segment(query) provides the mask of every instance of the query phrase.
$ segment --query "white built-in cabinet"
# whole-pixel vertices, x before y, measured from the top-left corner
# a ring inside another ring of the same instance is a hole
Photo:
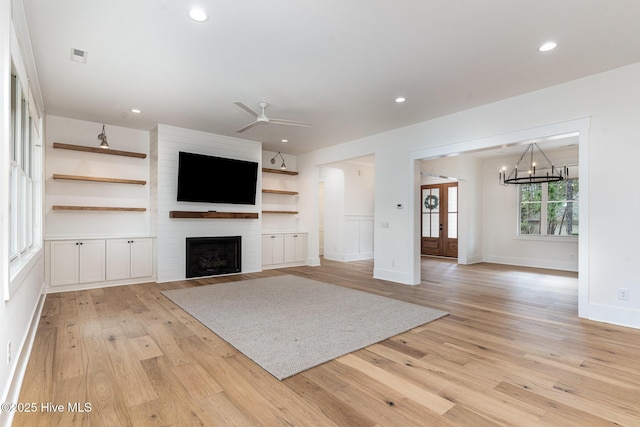
[[[153,276],[153,240],[150,238],[133,238],[131,239],[108,239],[106,243],[106,280],[116,280],[145,277]]]
[[[48,247],[49,283],[51,287],[85,284],[123,283],[131,282],[133,279],[150,278],[154,276],[153,256],[154,238],[108,238],[106,239],[62,239],[49,241]]]
[[[264,269],[300,265],[305,265],[307,256],[307,233],[271,233],[262,235],[262,265]]]
[[[100,282],[105,280],[105,239],[89,239],[85,240],[51,241],[51,285],[56,286],[95,282]]]

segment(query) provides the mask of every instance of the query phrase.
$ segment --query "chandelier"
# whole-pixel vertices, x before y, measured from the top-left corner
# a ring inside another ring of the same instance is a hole
[[[499,173],[499,184],[505,186],[512,184],[527,184],[551,182],[556,182],[568,179],[569,175],[568,167],[565,165],[559,168],[554,165],[537,143],[533,142],[528,145],[512,170],[507,175],[507,168],[503,167]],[[539,154],[547,163],[541,166],[536,163],[534,152],[536,149]],[[528,154],[528,164],[525,158]],[[524,163],[525,168],[520,164]]]

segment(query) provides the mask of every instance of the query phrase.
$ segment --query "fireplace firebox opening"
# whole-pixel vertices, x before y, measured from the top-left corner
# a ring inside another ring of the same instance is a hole
[[[241,272],[241,236],[224,236],[220,237],[202,237],[186,238],[186,278],[210,276]]]

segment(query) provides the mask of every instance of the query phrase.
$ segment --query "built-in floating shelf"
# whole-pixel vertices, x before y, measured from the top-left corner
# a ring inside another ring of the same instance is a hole
[[[142,212],[146,211],[146,208],[124,207],[108,207],[86,206],[71,206],[53,205],[51,210],[66,210],[89,211],[121,211]]]
[[[296,171],[292,171],[279,169],[263,168],[262,169],[263,172],[278,174],[294,175],[298,175],[298,172]]]
[[[242,219],[258,219],[258,213],[254,212],[228,212],[208,211],[204,212],[200,211],[170,211],[169,214],[170,218],[192,218],[215,219],[223,218]]]
[[[146,181],[144,180],[121,179],[117,178],[100,177],[84,176],[75,175],[53,174],[53,179],[67,180],[86,181],[97,182],[118,183],[127,184],[146,185]]]
[[[279,190],[263,189],[262,192],[265,193],[274,194],[293,195],[297,195],[300,194],[296,191],[289,191]]]
[[[141,153],[118,150],[108,149],[97,147],[81,146],[56,142],[53,143],[53,148],[70,150],[88,152],[102,154],[114,155],[121,156],[139,158],[143,159],[147,157],[146,153]]]
[[[263,210],[262,213],[265,214],[298,214],[298,211],[283,211],[267,210]]]

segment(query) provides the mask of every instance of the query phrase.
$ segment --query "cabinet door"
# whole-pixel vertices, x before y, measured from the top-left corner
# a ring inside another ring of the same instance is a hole
[[[273,264],[273,243],[271,235],[262,235],[262,265],[269,265]]]
[[[79,283],[100,282],[105,280],[105,240],[84,240],[79,243],[78,269]]]
[[[295,254],[294,256],[295,262],[305,262],[307,257],[307,234],[301,233],[295,234],[296,238]]]
[[[79,241],[52,241],[50,245],[51,253],[50,257],[51,279],[50,286],[56,286],[72,284],[77,284],[79,279],[78,274],[79,270],[78,265],[79,245]]]
[[[263,235],[262,250],[263,248],[262,259],[262,265],[280,264],[284,262],[284,236],[280,234],[275,234],[271,235]]]
[[[306,257],[306,234],[297,233],[285,234],[284,253],[284,262],[287,263],[296,262],[300,262],[305,261]]]
[[[153,276],[153,239],[147,238],[139,238],[137,239],[132,239],[130,244],[131,252],[131,264],[130,277],[132,278],[147,277]]]
[[[131,262],[130,251],[130,239],[108,239],[106,245],[106,280],[115,280],[126,279],[130,277]]]
[[[273,246],[272,250],[273,260],[273,264],[280,264],[284,262],[284,236],[280,234],[275,234],[273,240]]]

